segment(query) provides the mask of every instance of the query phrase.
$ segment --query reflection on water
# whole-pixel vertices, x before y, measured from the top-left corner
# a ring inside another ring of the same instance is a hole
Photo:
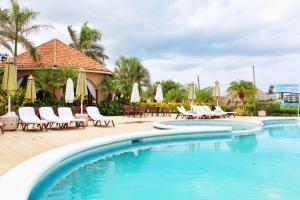
[[[195,154],[199,152],[200,150],[200,143],[190,143],[189,145],[188,143],[189,152],[190,150],[191,154]]]
[[[242,136],[233,137],[232,141],[231,141],[227,143],[230,148],[232,152],[247,153],[252,153],[256,148],[258,144],[258,141],[255,134],[252,135]]]
[[[269,136],[272,138],[286,139],[291,138],[299,138],[300,136],[300,126],[294,125],[285,125],[287,126],[282,126],[270,127],[264,130],[267,132],[268,132]]]
[[[130,152],[125,152],[121,154],[123,155],[117,155],[113,156],[110,160],[113,160],[115,167],[116,172],[121,173],[126,173],[135,172],[135,173],[140,170],[143,165],[147,160],[151,153],[151,149],[149,148],[145,149],[136,149]],[[138,154],[137,152],[138,150]]]

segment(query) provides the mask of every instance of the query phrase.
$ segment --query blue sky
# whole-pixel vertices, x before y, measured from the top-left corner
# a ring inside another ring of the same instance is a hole
[[[111,59],[107,61],[108,68],[113,69],[114,63],[119,56],[136,56],[140,58],[145,66],[150,70],[153,82],[164,79],[171,79],[184,83],[195,81],[198,73],[200,77],[200,83],[202,87],[213,85],[215,80],[220,80],[223,92],[232,80],[252,80],[251,66],[256,65],[256,80],[259,88],[266,90],[270,84],[281,83],[299,83],[300,63],[300,1],[283,0],[253,0],[249,1],[232,0],[215,1],[209,0],[150,0],[146,1],[132,0],[87,0],[83,1],[75,0],[45,0],[41,1],[33,0],[19,0],[22,5],[41,12],[38,22],[44,24],[52,25],[54,29],[47,30],[31,37],[36,46],[53,38],[57,38],[67,43],[70,42],[66,27],[70,24],[79,29],[85,20],[89,21],[90,25],[102,31],[103,35],[103,43]],[[2,0],[0,6],[6,7],[9,0]]]

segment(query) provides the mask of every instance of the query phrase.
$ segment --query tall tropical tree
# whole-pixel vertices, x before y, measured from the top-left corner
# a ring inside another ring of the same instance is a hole
[[[242,80],[238,81],[235,81],[231,82],[230,86],[228,87],[227,91],[234,96],[237,96],[241,101],[244,106],[245,104],[246,100],[250,101],[254,99],[257,93],[257,89],[255,85],[251,82],[246,81]]]
[[[18,46],[19,44],[23,47],[30,52],[31,55],[34,60],[38,60],[38,56],[35,49],[33,44],[28,38],[29,34],[35,33],[39,31],[43,28],[50,27],[45,25],[33,24],[33,21],[38,17],[39,13],[31,9],[25,8],[21,8],[18,2],[14,0],[10,0],[10,8],[0,10],[0,44],[10,51],[13,55],[15,59],[18,53]],[[16,65],[16,59],[15,62]]]
[[[213,101],[214,97],[213,96],[213,92],[214,88],[212,87],[208,87],[201,89],[196,92],[197,101],[202,102],[208,103]]]
[[[114,73],[116,74],[116,78],[120,80],[123,86],[123,96],[125,96],[125,98],[129,98],[133,84],[136,82],[139,84],[139,88],[140,92],[143,88],[150,86],[150,73],[147,68],[144,67],[139,59],[135,57],[125,58],[127,57],[120,57],[116,62],[116,67]]]
[[[102,36],[102,33],[98,30],[94,28],[92,28],[88,26],[88,22],[84,22],[83,26],[82,26],[79,34],[74,30],[72,26],[68,25],[70,26],[67,27],[72,43],[69,45],[77,49],[82,52],[86,55],[90,57],[103,64],[105,60],[109,58],[105,53],[105,48],[100,44]]]

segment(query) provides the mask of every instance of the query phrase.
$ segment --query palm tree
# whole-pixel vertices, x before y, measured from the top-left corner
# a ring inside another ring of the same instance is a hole
[[[50,96],[53,100],[55,97],[55,90],[64,87],[68,78],[72,78],[74,82],[76,82],[78,73],[74,68],[69,68],[65,67],[67,68],[55,69],[39,69],[35,71],[35,80],[36,86],[38,91],[42,91],[43,96],[43,100],[46,100],[46,97]]]
[[[116,62],[116,66],[115,71],[116,77],[122,82],[123,88],[124,96],[129,98],[133,84],[136,82],[139,84],[139,90],[141,91],[142,87],[149,87],[150,85],[150,72],[144,67],[139,59],[134,57],[127,58],[125,57],[120,57]]]
[[[106,76],[100,84],[98,84],[98,88],[99,86],[103,92],[108,96],[111,95],[111,100],[114,100],[116,96],[122,93],[123,86],[121,81],[118,79],[117,79],[115,74],[111,75],[113,76]]]
[[[86,55],[94,59],[102,64],[104,63],[105,59],[106,59],[110,58],[105,54],[105,48],[100,44],[98,43],[100,42],[102,37],[102,33],[98,30],[93,28],[88,27],[88,22],[85,22],[81,28],[79,35],[78,34],[70,25],[67,28],[72,41],[73,42],[69,45],[71,46],[82,52]]]
[[[247,98],[247,100],[253,100],[255,97],[257,93],[257,89],[255,85],[251,82],[246,81],[242,80],[238,81],[232,81],[228,89],[227,90],[229,93],[235,96],[239,97],[244,107]]]
[[[139,83],[139,85],[140,87],[145,86],[143,87],[148,87],[150,83],[150,72],[144,67],[139,59],[135,57],[125,58],[126,57],[121,57],[116,61],[116,65],[115,72],[119,78],[128,80],[130,82],[133,84],[135,82]]]
[[[38,55],[37,57],[36,51],[32,42],[27,38],[31,33],[35,33],[39,31],[43,28],[50,27],[45,25],[32,24],[32,22],[38,17],[39,13],[27,8],[21,8],[17,1],[11,0],[11,7],[8,9],[4,9],[0,10],[0,44],[10,51],[13,55],[15,60],[18,53],[18,44],[19,44],[29,51],[32,57],[35,61],[38,60]],[[15,65],[16,65],[16,60],[14,61]]]

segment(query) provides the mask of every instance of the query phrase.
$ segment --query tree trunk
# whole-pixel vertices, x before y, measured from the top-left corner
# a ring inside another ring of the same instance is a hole
[[[13,59],[15,68],[17,68],[17,46],[18,38],[16,35],[14,42],[14,46]]]
[[[242,109],[245,110],[245,103],[244,98],[241,98],[242,105]]]

